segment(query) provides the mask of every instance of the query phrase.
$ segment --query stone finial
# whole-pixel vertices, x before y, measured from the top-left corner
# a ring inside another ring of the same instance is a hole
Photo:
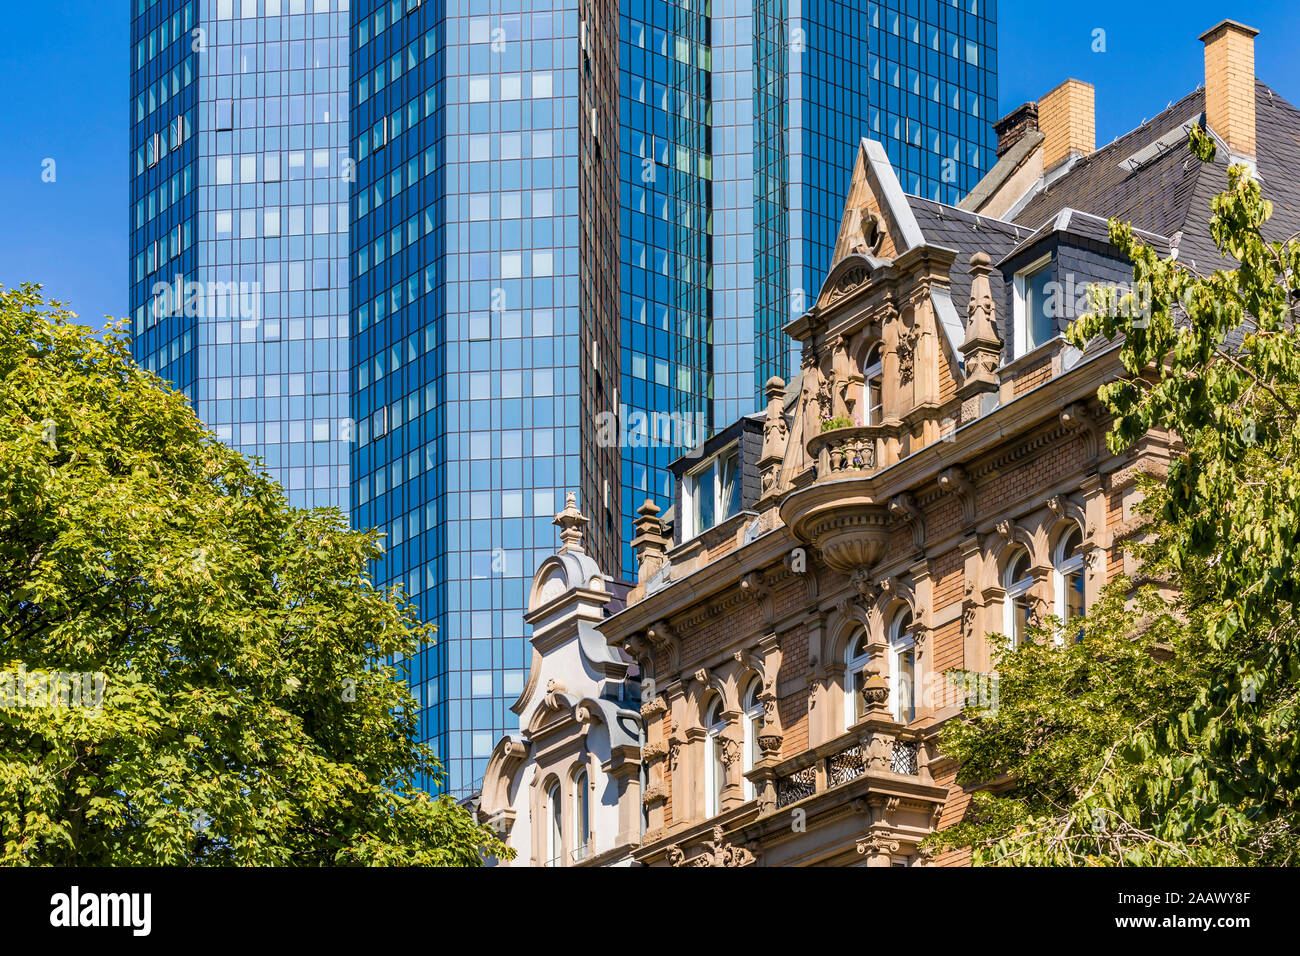
[[[970,256],[971,291],[967,311],[966,335],[960,350],[964,361],[964,381],[958,395],[963,399],[963,424],[980,412],[980,394],[987,392],[996,392],[999,387],[998,371],[1003,346],[996,329],[996,306],[990,283],[991,266],[989,256],[981,251]]]
[[[643,585],[662,569],[670,541],[663,520],[659,517],[660,509],[652,499],[647,499],[638,510],[634,526],[635,531],[632,546],[636,555],[637,565],[637,583]]]
[[[763,441],[758,466],[760,471],[761,493],[764,497],[777,491],[780,470],[785,458],[789,436],[789,427],[784,414],[785,392],[785,382],[780,377],[774,376],[766,382],[765,391],[767,399],[766,417],[763,428]]]
[[[991,346],[1000,349],[1001,343],[995,327],[996,310],[989,279],[991,271],[991,260],[987,253],[977,252],[970,257],[970,272],[972,279],[965,339],[962,348],[964,354],[977,346]]]
[[[576,495],[570,491],[566,496],[565,508],[555,516],[553,523],[560,528],[559,536],[562,543],[560,554],[570,551],[583,552],[583,527],[590,522],[579,510],[576,505]]]

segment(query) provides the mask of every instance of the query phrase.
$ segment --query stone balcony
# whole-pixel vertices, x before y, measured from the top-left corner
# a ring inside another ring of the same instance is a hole
[[[815,462],[815,476],[812,483],[792,493],[782,502],[780,510],[782,520],[797,538],[816,548],[829,566],[844,573],[873,565],[883,553],[889,541],[890,514],[887,501],[877,501],[872,494],[869,479],[877,469],[890,428],[882,426],[854,426],[834,429],[812,436],[807,443],[808,456]]]

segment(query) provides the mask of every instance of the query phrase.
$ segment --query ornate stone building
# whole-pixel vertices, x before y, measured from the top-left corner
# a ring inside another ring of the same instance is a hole
[[[599,576],[591,567],[549,596],[558,564],[540,568],[531,605],[535,621],[579,618],[613,650],[603,666],[639,678],[638,747],[587,752],[585,762],[620,780],[605,853],[618,861],[672,866],[962,864],[960,851],[932,859],[919,846],[925,835],[961,819],[971,796],[937,745],[938,732],[969,700],[997,694],[990,658],[995,642],[1023,642],[1031,625],[1055,616],[1059,641],[1078,639],[1068,626],[1117,574],[1136,574],[1123,545],[1143,531],[1134,511],[1139,473],[1162,474],[1178,446],[1159,431],[1117,456],[1106,449],[1109,422],[1094,398],[1099,386],[1124,374],[1113,341],[1074,350],[1061,336],[1095,282],[1124,289],[1132,270],[1108,241],[1107,218],[1132,220],[1149,242],[1212,267],[1218,256],[1208,235],[1209,199],[1223,187],[1227,155],[1254,163],[1278,207],[1273,226],[1280,235],[1300,230],[1299,113],[1253,77],[1253,30],[1228,22],[1205,34],[1208,85],[1103,150],[1094,150],[1091,88],[1073,80],[999,124],[1006,136],[997,165],[960,209],[905,195],[880,145],[862,142],[831,270],[813,307],[786,329],[802,346],[802,370],[792,382],[769,381],[766,410],[733,424],[676,464],[677,500],[666,515],[647,502],[636,522],[637,581],[620,603],[574,582]],[[488,773],[480,811],[487,819],[516,814],[509,840],[525,855],[538,825],[520,831],[520,803],[506,798],[528,788],[553,765],[504,740]],[[1185,145],[1192,124],[1205,125],[1220,139],[1224,159],[1202,167]],[[581,719],[566,697],[555,731],[574,755]],[[539,627],[540,669],[520,701],[535,701],[548,670],[548,631]],[[533,717],[528,730],[537,753],[557,753],[561,744],[542,745],[549,718]],[[951,681],[954,672],[988,675]]]

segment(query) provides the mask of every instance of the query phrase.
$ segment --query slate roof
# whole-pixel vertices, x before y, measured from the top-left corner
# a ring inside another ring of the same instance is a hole
[[[955,249],[959,253],[950,272],[951,299],[960,316],[964,316],[970,293],[969,257],[976,252],[986,252],[995,264],[1032,234],[1032,230],[1020,225],[983,216],[929,200],[908,195],[908,203],[928,244]],[[1003,283],[1000,273],[994,271],[990,278],[995,301],[1000,301]]]
[[[1201,164],[1193,155],[1181,127],[1189,123],[1204,123],[1205,93],[1200,88],[1118,140],[1077,161],[1014,212],[1013,221],[1038,230],[1065,209],[1079,210],[1108,219],[1117,218],[1131,223],[1136,228],[1167,237],[1183,232],[1179,248],[1183,261],[1199,261],[1203,271],[1217,267],[1221,261],[1208,230],[1211,199],[1226,188],[1226,150],[1222,148],[1214,165]],[[1274,202],[1274,216],[1265,232],[1272,238],[1284,238],[1300,231],[1300,112],[1260,80],[1256,81],[1257,170],[1267,198]]]

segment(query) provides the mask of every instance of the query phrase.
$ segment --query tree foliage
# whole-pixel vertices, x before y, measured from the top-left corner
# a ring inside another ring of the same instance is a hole
[[[1096,338],[1123,339],[1118,352],[1127,376],[1100,389],[1099,398],[1115,420],[1108,446],[1118,454],[1155,430],[1172,431],[1183,445],[1164,480],[1148,484],[1143,509],[1152,520],[1150,542],[1140,553],[1145,575],[1170,581],[1178,596],[1167,603],[1148,590],[1133,598],[1116,589],[1085,619],[1085,641],[1059,651],[1043,644],[999,655],[1000,707],[969,713],[944,733],[944,747],[964,763],[963,782],[998,782],[978,797],[968,821],[935,842],[972,847],[976,863],[1096,865],[1290,865],[1300,860],[1300,762],[1297,758],[1297,688],[1300,683],[1297,550],[1300,540],[1300,337],[1293,310],[1300,299],[1300,242],[1265,238],[1272,208],[1248,167],[1229,168],[1226,191],[1213,201],[1210,230],[1226,266],[1206,275],[1140,241],[1128,225],[1111,222],[1111,240],[1134,263],[1135,296],[1094,289],[1092,311],[1073,325],[1067,338],[1080,349]],[[1191,142],[1202,162],[1214,161],[1214,143],[1198,129]]]
[[[351,531],[339,511],[291,509],[278,485],[204,429],[185,398],[133,363],[120,325],[98,337],[33,287],[0,291],[0,673],[0,816],[0,862],[8,864],[187,865],[479,864],[485,855],[509,852],[450,798],[433,799],[415,786],[421,775],[440,773],[430,751],[414,742],[417,710],[396,668],[379,663],[408,656],[434,637],[402,595],[372,587],[366,568],[381,553],[376,534]],[[102,703],[68,707],[41,692],[41,673],[104,674]]]

